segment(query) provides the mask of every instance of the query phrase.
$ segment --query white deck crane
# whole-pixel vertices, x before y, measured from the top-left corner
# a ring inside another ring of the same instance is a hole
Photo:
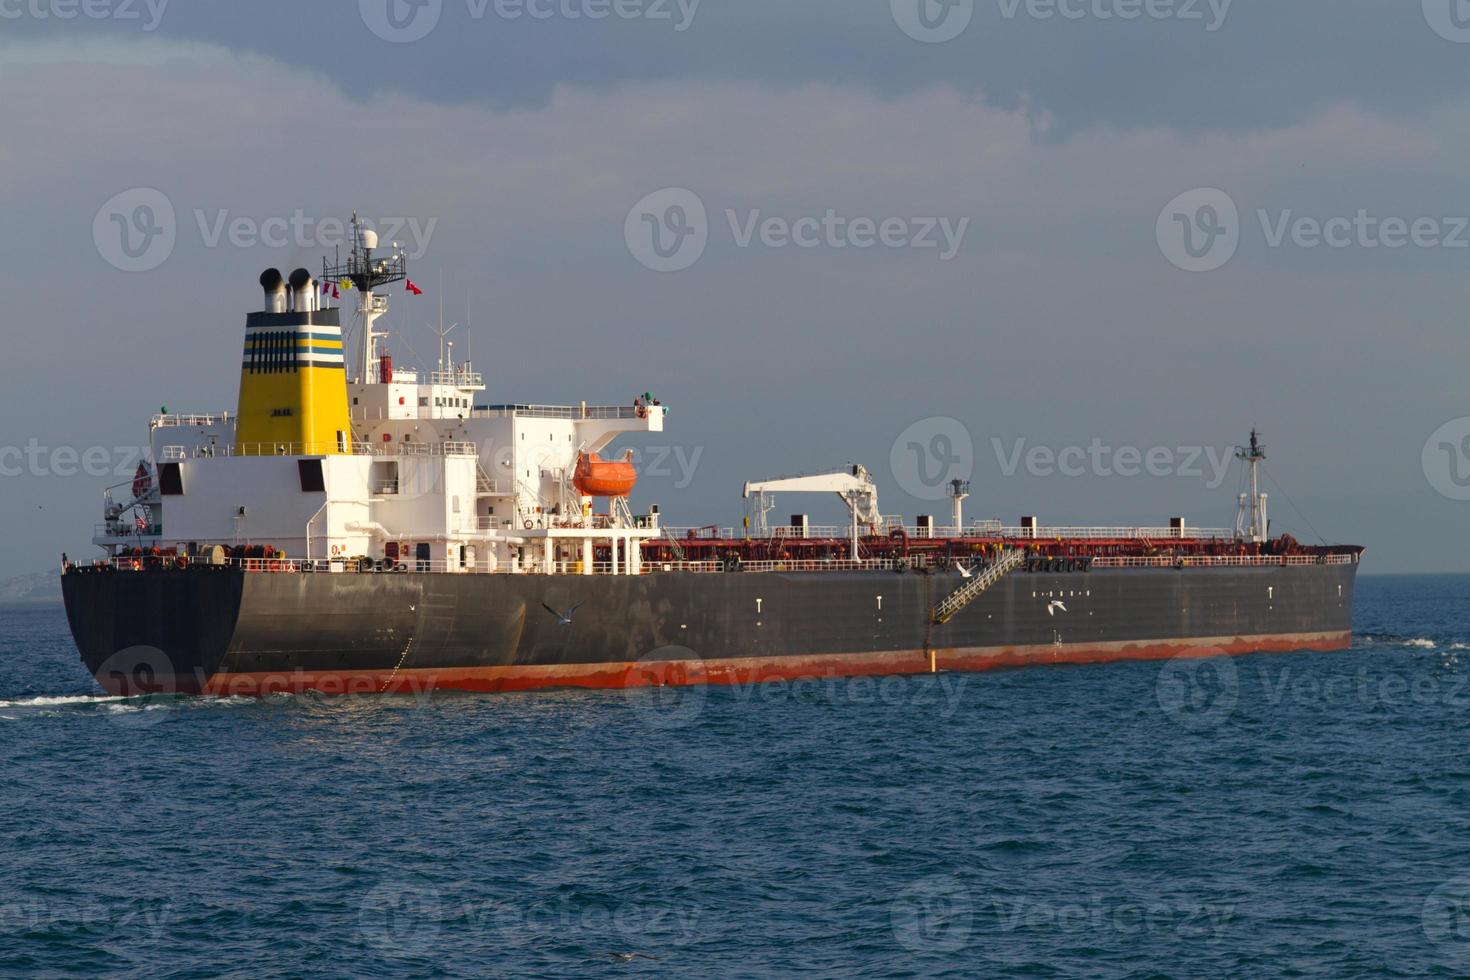
[[[855,463],[849,470],[829,473],[782,478],[745,484],[743,497],[748,499],[754,496],[764,497],[779,492],[810,493],[836,493],[849,508],[851,521],[851,555],[854,561],[859,558],[860,524],[881,525],[883,520],[879,511],[876,487],[865,467]],[[762,514],[770,507],[763,507]]]

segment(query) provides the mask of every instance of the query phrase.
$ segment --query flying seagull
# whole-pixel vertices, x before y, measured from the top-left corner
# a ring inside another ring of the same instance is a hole
[[[616,961],[624,964],[633,962],[638,959],[656,960],[656,957],[637,952],[610,952],[606,954]]]
[[[1047,609],[1049,616],[1055,616],[1058,609],[1065,614],[1068,611],[1064,603],[1060,600],[1054,600],[1048,603]]]
[[[955,566],[963,578],[968,579],[972,576],[973,572],[972,569],[968,568],[961,564],[956,563]]]
[[[574,616],[576,612],[586,602],[579,602],[564,613],[556,610],[544,603],[542,603],[544,609],[558,620],[558,626],[568,626],[572,625]]]

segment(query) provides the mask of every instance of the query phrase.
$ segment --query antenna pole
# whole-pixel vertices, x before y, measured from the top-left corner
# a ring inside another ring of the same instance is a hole
[[[387,296],[376,296],[376,288],[406,279],[406,257],[396,242],[377,256],[374,251],[380,249],[377,232],[364,226],[355,212],[352,219],[353,242],[346,262],[324,263],[323,279],[334,282],[346,280],[359,292],[358,311],[363,330],[358,382],[364,384],[370,383],[377,358],[377,339],[387,334],[374,331],[375,321],[388,312]]]
[[[1237,535],[1256,543],[1265,542],[1268,531],[1267,510],[1267,496],[1260,492],[1258,467],[1267,458],[1266,447],[1260,442],[1258,430],[1252,429],[1248,447],[1238,447],[1235,454],[1236,458],[1245,462],[1249,465],[1250,496],[1241,495],[1236,525]]]

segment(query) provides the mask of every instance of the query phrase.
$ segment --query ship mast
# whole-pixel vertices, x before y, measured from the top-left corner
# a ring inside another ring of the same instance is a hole
[[[361,324],[362,335],[357,383],[371,384],[378,361],[377,340],[388,334],[374,330],[376,320],[387,313],[389,305],[388,297],[374,294],[377,288],[407,279],[406,257],[396,242],[392,243],[386,255],[375,255],[380,243],[377,233],[363,225],[355,212],[352,219],[353,244],[346,262],[341,262],[340,255],[335,263],[324,262],[324,279],[330,282],[349,281],[358,293],[357,315]]]
[[[1252,429],[1248,447],[1237,447],[1235,457],[1249,464],[1250,494],[1240,494],[1236,530],[1237,536],[1258,543],[1266,541],[1269,528],[1267,516],[1267,495],[1260,492],[1258,470],[1260,465],[1267,457],[1265,446],[1260,442],[1258,430]]]

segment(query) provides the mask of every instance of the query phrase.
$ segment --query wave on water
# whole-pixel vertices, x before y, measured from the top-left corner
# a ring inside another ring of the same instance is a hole
[[[5,700],[0,700],[0,709],[19,708],[45,708],[78,705],[98,705],[126,700],[120,696],[90,695],[79,695],[77,696],[42,696]]]

